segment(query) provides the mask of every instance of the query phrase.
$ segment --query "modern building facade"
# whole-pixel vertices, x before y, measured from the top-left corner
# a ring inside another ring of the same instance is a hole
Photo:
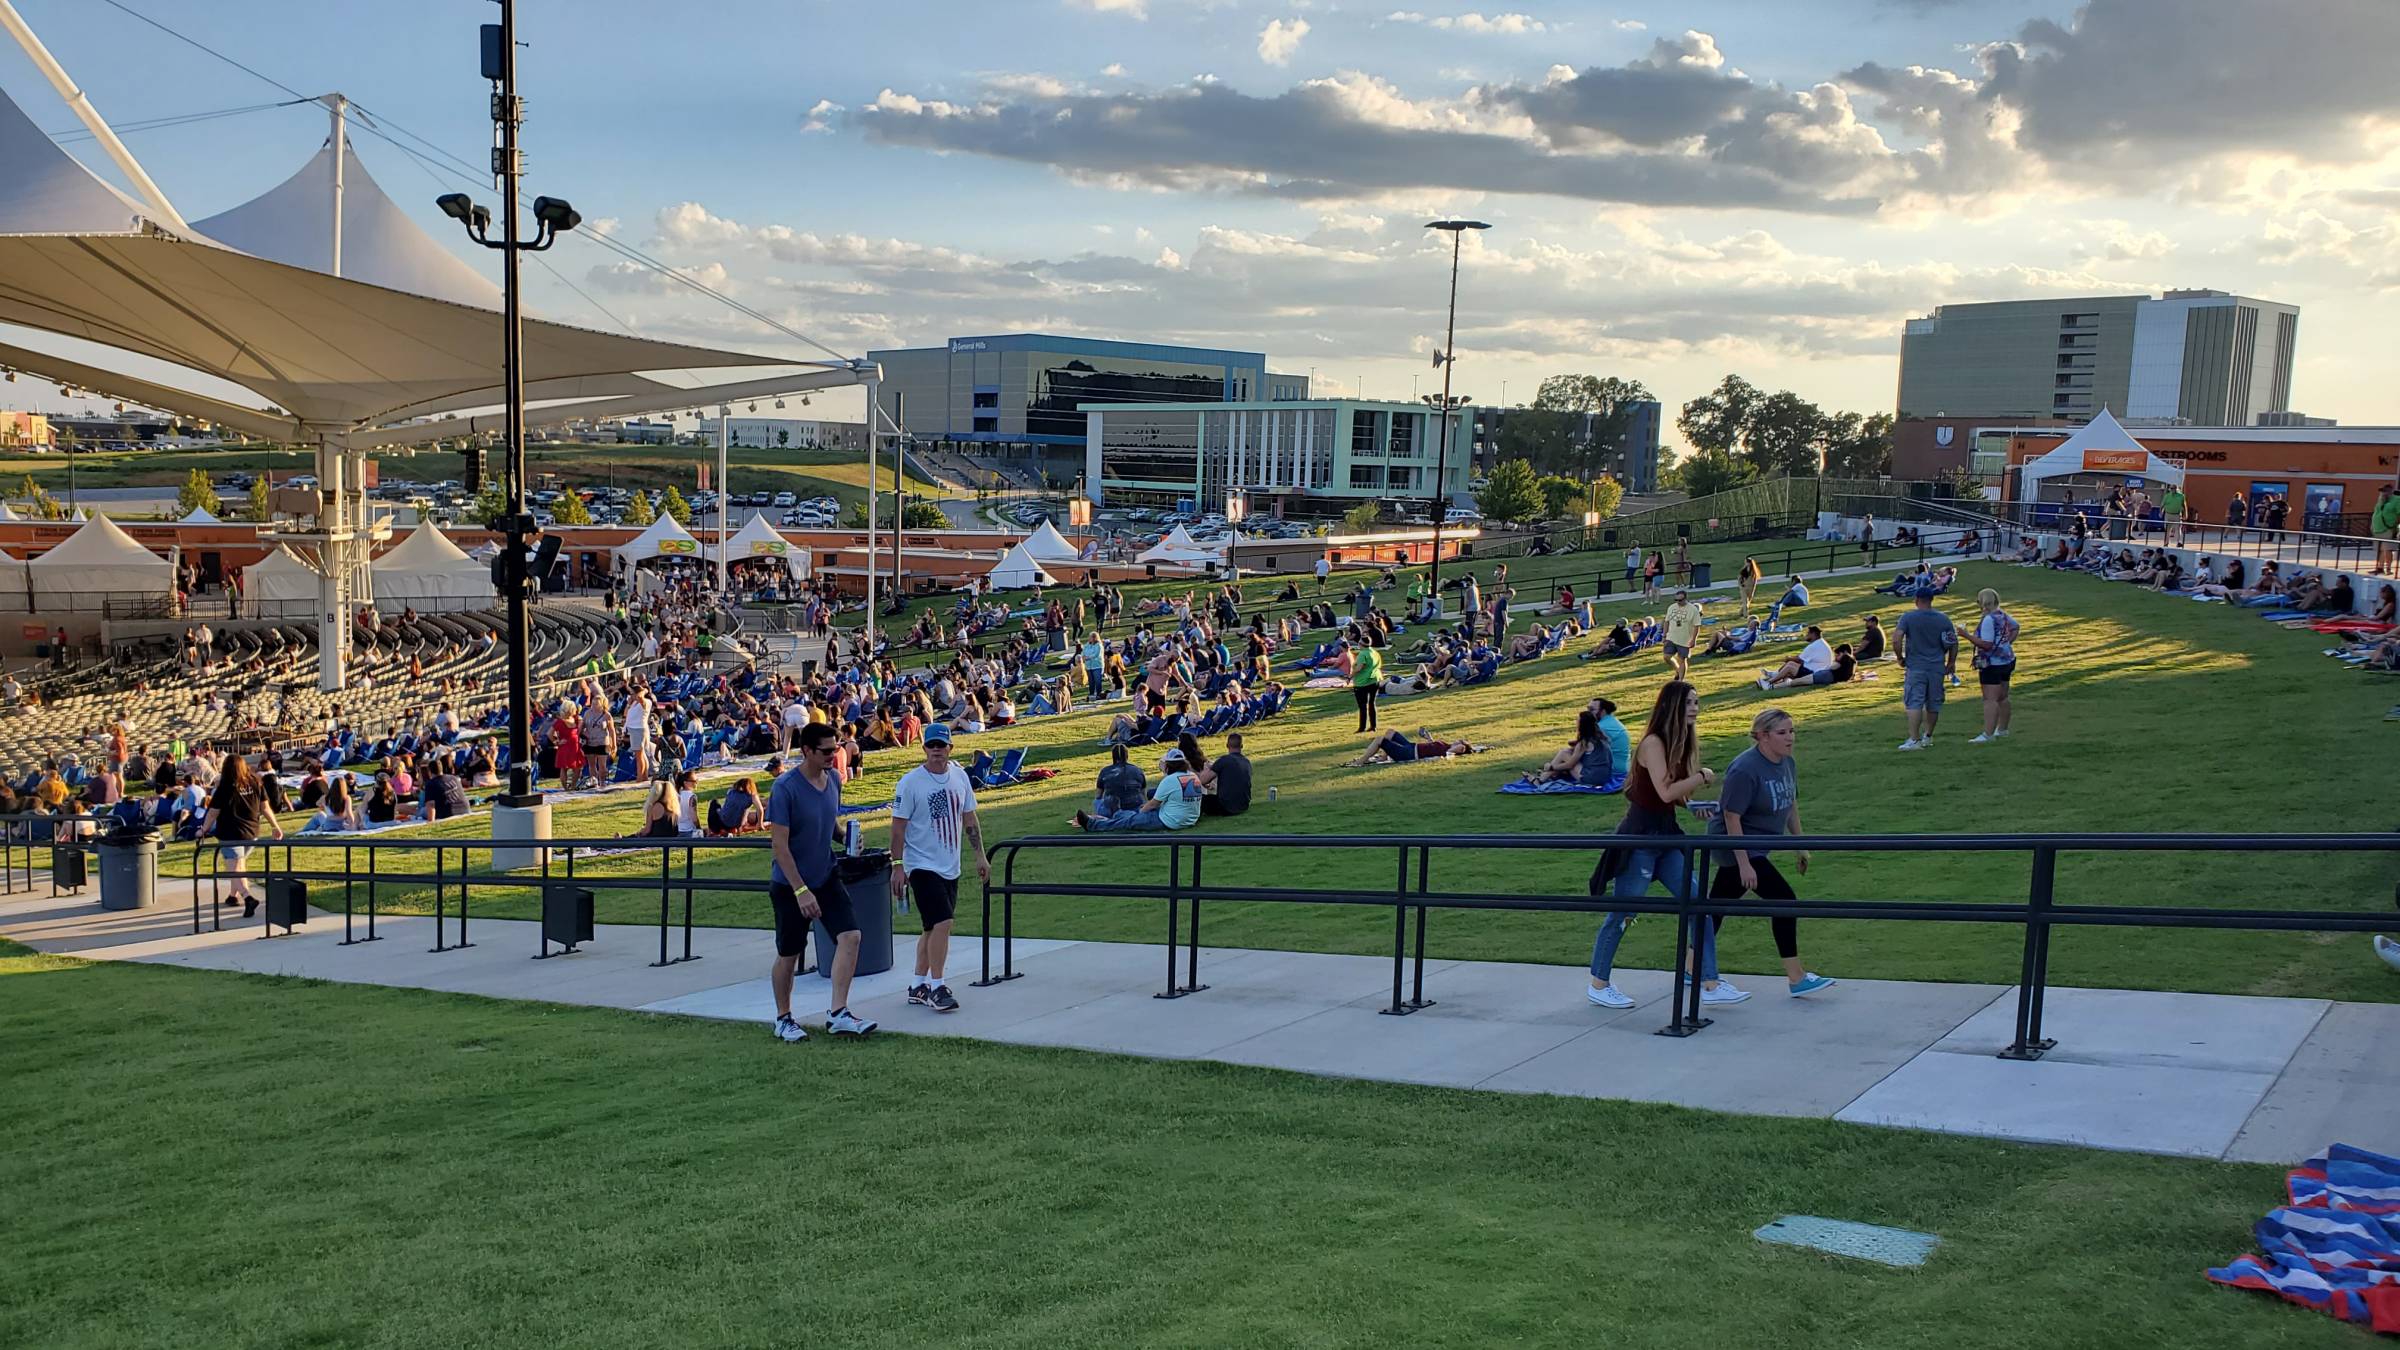
[[[1230,492],[1244,492],[1252,515],[1334,516],[1364,500],[1465,498],[1469,476],[1469,418],[1451,418],[1451,446],[1446,465],[1438,452],[1442,417],[1424,405],[1343,400],[1081,405],[1089,426],[1083,470],[1084,492],[1096,503],[1112,507],[1193,501],[1200,510],[1220,510]]]
[[[2083,421],[2105,408],[2124,418],[2240,426],[2290,407],[2299,310],[2294,306],[2208,290],[2176,290],[2157,297],[2138,295],[1943,305],[1929,316],[1907,320],[1902,337],[1898,413],[1901,418],[1991,419],[2053,417]]]
[[[1621,435],[1612,439],[1602,435],[1605,418],[1595,413],[1579,413],[1569,434],[1584,444],[1602,440],[1592,466],[1595,472],[1614,476],[1630,494],[1644,494],[1656,491],[1663,409],[1658,401],[1641,401],[1629,405],[1629,415]],[[1478,405],[1460,409],[1458,416],[1467,421],[1472,470],[1477,475],[1488,474],[1500,459],[1501,431],[1510,415],[1528,410],[1521,407]]]

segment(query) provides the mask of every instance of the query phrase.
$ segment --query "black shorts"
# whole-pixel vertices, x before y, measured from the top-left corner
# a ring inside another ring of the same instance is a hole
[[[2000,685],[2004,686],[2009,684],[2013,675],[2015,662],[1987,665],[1978,667],[1979,684],[1985,686]]]
[[[801,913],[795,888],[779,883],[771,885],[769,894],[774,916],[777,954],[783,957],[799,957],[806,949],[811,921]],[[812,889],[820,909],[820,920],[834,936],[859,929],[850,895],[837,873],[828,877],[823,885]]]
[[[919,914],[922,930],[927,932],[942,923],[950,921],[955,913],[959,883],[956,878],[946,878],[935,872],[920,869],[907,872],[908,889]]]

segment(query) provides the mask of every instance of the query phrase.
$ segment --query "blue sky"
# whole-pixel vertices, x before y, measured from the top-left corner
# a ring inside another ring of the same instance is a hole
[[[2383,0],[2097,0],[2090,6],[1982,0],[1466,5],[1227,0],[898,0],[878,6],[751,0],[673,7],[627,0],[525,0],[519,5],[532,189],[571,197],[590,220],[844,350],[1022,327],[1243,348],[1380,397],[1405,395],[1438,337],[1445,261],[1418,228],[1435,212],[1492,220],[1462,279],[1459,377],[1478,398],[1523,397],[1545,373],[1636,375],[1675,405],[1732,371],[1839,408],[1889,408],[1901,319],[1949,301],[2216,286],[2303,305],[2297,405],[2352,422],[2400,422],[2388,396],[2388,307],[2400,282],[2400,108],[2385,73],[2400,59],[2400,7]],[[308,94],[335,89],[473,162],[489,142],[474,30],[498,11],[484,0],[126,0],[132,6]],[[18,0],[21,10],[114,123],[266,102],[285,96],[99,0]],[[302,107],[128,135],[132,147],[188,216],[206,215],[267,189],[308,156],[323,135],[323,114]],[[614,317],[534,269],[534,301],[550,318],[742,345],[776,345],[767,330],[574,243],[549,258]],[[460,186],[368,135],[358,148],[384,187],[434,229],[431,196]],[[14,48],[0,53],[0,84],[46,129],[73,121]]]

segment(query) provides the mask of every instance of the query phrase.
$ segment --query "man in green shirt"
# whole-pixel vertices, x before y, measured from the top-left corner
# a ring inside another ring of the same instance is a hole
[[[2160,502],[2168,546],[2180,546],[2184,536],[2184,523],[2188,503],[2186,495],[2179,486],[2169,486],[2161,496]]]
[[[2371,517],[2370,532],[2379,541],[2376,571],[2379,575],[2392,571],[2395,551],[2400,545],[2392,541],[2400,541],[2400,488],[2386,486]]]

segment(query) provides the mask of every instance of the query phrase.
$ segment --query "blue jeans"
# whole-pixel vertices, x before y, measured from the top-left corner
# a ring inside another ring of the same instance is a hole
[[[1161,830],[1165,828],[1161,813],[1138,810],[1129,810],[1092,818],[1087,828],[1093,832],[1126,830],[1137,831]]]
[[[1098,700],[1102,697],[1103,681],[1103,667],[1086,667],[1088,695],[1092,700]]]
[[[1687,854],[1681,849],[1629,849],[1611,890],[1615,898],[1637,898],[1647,893],[1653,881],[1662,883],[1673,897],[1683,895],[1689,876]],[[1607,983],[1625,930],[1637,916],[1631,912],[1610,913],[1596,937],[1590,969],[1592,977]],[[1703,919],[1698,921],[1696,967],[1703,982],[1719,979],[1716,957],[1715,926]]]

